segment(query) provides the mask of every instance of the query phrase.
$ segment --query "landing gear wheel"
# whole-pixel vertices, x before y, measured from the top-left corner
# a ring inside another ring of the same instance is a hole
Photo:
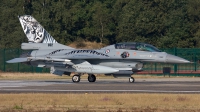
[[[80,81],[80,75],[75,75],[72,77],[72,81],[75,83],[81,82]]]
[[[91,82],[95,82],[96,80],[96,76],[92,74],[91,73],[88,77],[88,81]]]
[[[129,80],[130,83],[134,83],[135,81],[136,80],[132,77],[130,77]]]

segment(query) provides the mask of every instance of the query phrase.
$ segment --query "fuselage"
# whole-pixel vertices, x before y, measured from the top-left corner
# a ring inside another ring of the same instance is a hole
[[[91,49],[93,50],[87,49],[44,49],[34,50],[30,53],[28,57],[32,57],[29,63],[34,66],[43,67],[54,67],[58,70],[66,71],[70,72],[87,73],[102,73],[106,74],[113,73],[121,71],[133,71],[131,72],[143,70],[142,69],[143,67],[143,63],[147,62],[166,63],[185,63],[190,62],[182,58],[172,55],[168,54],[164,52],[160,52],[157,48],[151,46],[146,48],[145,50],[146,44],[143,49],[136,49],[124,47],[125,46],[131,47],[129,46],[132,44],[125,44],[124,46],[120,45],[113,45],[99,49]],[[67,59],[71,61],[67,63],[61,62],[58,60],[64,60]],[[140,46],[143,44],[139,44]]]

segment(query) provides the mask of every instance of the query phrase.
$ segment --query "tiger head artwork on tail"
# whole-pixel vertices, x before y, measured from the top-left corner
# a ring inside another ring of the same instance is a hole
[[[24,15],[22,16],[18,16],[20,22],[22,27],[25,34],[28,39],[29,43],[57,43],[57,41],[43,28],[35,18],[29,15]]]

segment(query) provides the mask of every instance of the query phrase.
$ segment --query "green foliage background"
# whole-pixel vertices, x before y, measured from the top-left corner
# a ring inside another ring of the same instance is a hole
[[[86,41],[95,41],[106,44],[113,44],[119,42],[127,42],[129,41],[144,42],[152,44],[157,47],[162,48],[171,48],[175,47],[182,48],[200,48],[200,0],[0,0],[0,48],[20,48],[21,42],[28,42],[22,30],[21,26],[17,17],[19,15],[31,15],[42,24],[47,31],[60,43],[67,45],[80,39],[84,39]]]

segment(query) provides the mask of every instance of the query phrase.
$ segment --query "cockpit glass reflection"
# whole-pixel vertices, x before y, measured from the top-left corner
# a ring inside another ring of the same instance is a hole
[[[162,52],[160,50],[152,45],[144,43],[117,43],[119,44],[115,44],[115,48],[117,49],[121,49],[136,50],[142,51],[157,52]]]

